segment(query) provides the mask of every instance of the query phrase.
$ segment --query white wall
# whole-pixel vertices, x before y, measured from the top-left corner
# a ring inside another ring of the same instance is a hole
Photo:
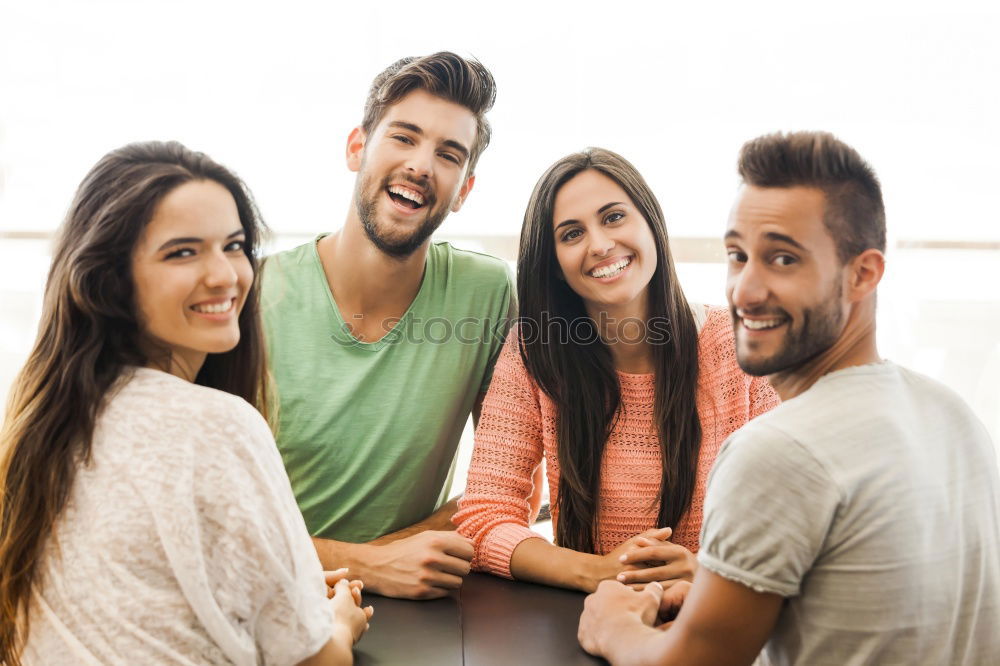
[[[476,2],[377,3],[78,0],[0,0],[0,397],[30,344],[45,267],[45,243],[12,239],[12,232],[47,232],[56,227],[80,178],[105,151],[134,139],[177,138],[235,168],[251,184],[270,226],[282,233],[311,233],[340,225],[353,181],[342,162],[344,139],[359,117],[368,83],[381,68],[400,56],[449,49],[478,57],[492,70],[499,84],[493,142],[480,163],[477,186],[461,214],[450,217],[441,233],[461,236],[516,235],[531,186],[545,167],[564,153],[594,144],[617,150],[637,164],[662,200],[673,236],[717,237],[721,233],[736,183],[733,161],[743,140],[776,129],[829,129],[856,146],[874,164],[884,183],[891,241],[975,241],[983,249],[892,250],[881,302],[881,344],[886,355],[936,376],[955,387],[974,405],[997,437],[1000,433],[1000,226],[995,199],[1000,149],[1000,14],[994,2],[700,3]],[[681,268],[685,286],[700,300],[723,302],[721,265],[691,264]]]

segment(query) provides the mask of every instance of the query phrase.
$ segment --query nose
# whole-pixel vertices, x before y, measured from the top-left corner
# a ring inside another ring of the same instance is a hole
[[[606,232],[602,225],[589,233],[589,249],[591,254],[597,256],[604,256],[615,247],[615,242]]]
[[[430,146],[426,148],[420,148],[410,151],[405,164],[405,167],[408,173],[415,178],[421,179],[430,177],[433,171],[433,165],[434,153]]]
[[[768,293],[765,277],[755,261],[749,260],[742,264],[731,265],[728,280],[728,294],[730,305],[741,310],[752,310],[766,302]]]
[[[206,256],[205,265],[204,281],[207,286],[212,288],[229,287],[233,285],[237,282],[238,276],[230,256],[228,256],[224,250],[220,248],[211,252]]]

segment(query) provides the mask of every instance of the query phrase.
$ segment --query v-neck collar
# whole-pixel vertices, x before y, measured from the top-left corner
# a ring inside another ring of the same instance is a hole
[[[429,289],[428,285],[434,248],[433,244],[428,248],[421,283],[417,293],[409,306],[390,331],[375,342],[365,342],[356,338],[353,334],[349,325],[344,320],[324,271],[318,249],[318,242],[328,234],[321,234],[314,239],[311,245],[311,254],[316,271],[317,279],[321,281],[327,296],[330,316],[334,324],[331,338],[340,345],[356,348],[362,351],[377,352],[389,345],[397,342],[403,336],[407,326],[412,317],[412,313],[426,297],[425,292]]]

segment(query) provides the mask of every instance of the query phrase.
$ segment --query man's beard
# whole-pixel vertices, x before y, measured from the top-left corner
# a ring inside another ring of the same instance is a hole
[[[803,309],[801,316],[801,324],[796,331],[791,328],[792,320],[785,310],[780,309],[761,311],[748,311],[744,313],[753,315],[770,314],[784,318],[788,327],[780,348],[768,358],[745,358],[740,355],[739,329],[742,325],[735,308],[731,308],[734,324],[734,331],[737,337],[737,361],[742,370],[751,376],[764,376],[793,370],[812,360],[833,346],[839,337],[842,329],[843,314],[838,303],[842,294],[842,287],[838,277],[831,295],[814,307]]]
[[[355,196],[357,213],[368,238],[383,253],[398,259],[405,259],[418,249],[433,233],[447,217],[449,207],[445,206],[438,210],[434,209],[438,199],[431,190],[426,188],[426,181],[415,181],[406,177],[401,178],[390,175],[374,190],[370,189],[371,179],[365,178],[359,180]],[[384,195],[389,184],[401,180],[411,182],[425,190],[425,207],[427,211],[424,221],[408,235],[400,237],[391,235],[384,229],[379,228],[376,211],[379,198]]]

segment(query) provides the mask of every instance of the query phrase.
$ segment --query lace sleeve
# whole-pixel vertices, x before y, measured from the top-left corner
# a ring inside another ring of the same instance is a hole
[[[146,471],[146,481],[138,485],[156,523],[156,530],[170,566],[196,615],[219,647],[235,663],[295,664],[318,651],[331,635],[332,617],[320,566],[270,432],[260,415],[242,400],[227,401],[226,409],[204,403],[204,413],[187,414],[188,430],[169,433],[175,443],[165,469]],[[156,473],[160,483],[150,482],[149,473]]]

